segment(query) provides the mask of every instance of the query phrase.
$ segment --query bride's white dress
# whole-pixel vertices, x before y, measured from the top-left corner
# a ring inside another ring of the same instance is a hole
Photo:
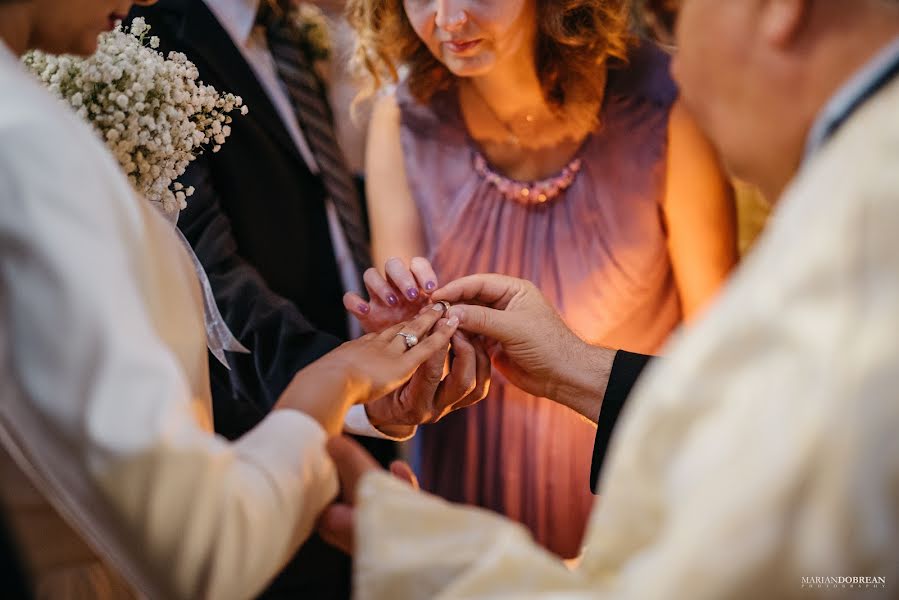
[[[154,597],[247,598],[260,590],[310,532],[317,515],[334,496],[338,485],[333,466],[324,451],[325,433],[310,417],[292,410],[275,410],[257,428],[233,444],[213,434],[202,299],[192,264],[169,226],[146,202],[135,197],[114,161],[91,130],[34,82],[0,41],[0,360],[0,440],[8,452],[3,459],[3,496],[17,533],[25,535],[25,553],[41,595],[55,597],[123,595],[126,588]],[[28,492],[22,482],[26,476],[40,492]]]

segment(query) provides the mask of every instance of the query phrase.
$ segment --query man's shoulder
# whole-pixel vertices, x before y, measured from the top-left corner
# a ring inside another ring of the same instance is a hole
[[[899,77],[878,92],[850,118],[842,129],[833,138],[830,151],[831,155],[830,160],[846,159],[846,167],[842,170],[863,176],[859,184],[869,180],[869,176],[878,174],[884,171],[880,166],[890,165],[895,166],[899,165],[899,120],[896,108],[899,103]]]

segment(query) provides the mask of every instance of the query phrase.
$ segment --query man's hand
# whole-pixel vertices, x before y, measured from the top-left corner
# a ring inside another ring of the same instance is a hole
[[[436,422],[453,411],[471,406],[484,398],[490,389],[491,361],[482,341],[471,341],[463,332],[456,332],[446,352],[435,354],[421,366],[409,382],[392,394],[366,405],[366,411],[373,426],[392,437],[406,437],[412,434],[416,425]],[[447,363],[450,371],[444,376]]]
[[[515,385],[534,395],[550,398],[578,412],[592,421],[596,421],[616,351],[589,345],[572,332],[538,289],[529,281],[498,275],[475,275],[454,281],[432,294],[432,300],[466,304],[453,306],[448,313],[460,320],[460,329],[494,339],[501,345],[493,357],[493,364]]]
[[[318,523],[318,532],[325,541],[352,556],[353,551],[354,529],[354,509],[358,484],[364,475],[372,471],[380,470],[380,466],[357,442],[345,437],[335,437],[328,441],[327,449],[338,471],[341,487],[341,495],[338,501],[327,508],[320,517]],[[408,482],[413,488],[418,489],[418,482],[409,465],[401,461],[394,461],[390,467],[391,473],[398,478]]]

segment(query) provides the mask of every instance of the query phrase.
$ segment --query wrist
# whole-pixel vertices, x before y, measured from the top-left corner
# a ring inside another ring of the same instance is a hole
[[[340,434],[346,412],[355,402],[355,386],[347,371],[324,361],[318,361],[299,371],[279,399],[274,408],[288,408],[302,411],[314,419],[331,435]]]
[[[365,412],[370,424],[377,430],[388,437],[405,439],[412,436],[416,429],[416,425],[410,425],[398,424],[394,421],[390,419],[388,415],[384,415],[378,408],[381,403],[380,399],[365,405]]]
[[[595,423],[597,420],[608,383],[616,351],[608,348],[592,345],[581,341],[575,351],[566,356],[560,367],[558,379],[550,384],[550,399],[575,411]]]

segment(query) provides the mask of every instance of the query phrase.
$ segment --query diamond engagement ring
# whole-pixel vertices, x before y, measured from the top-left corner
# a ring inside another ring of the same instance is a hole
[[[407,349],[411,349],[419,343],[419,339],[416,335],[402,332],[395,334],[404,338]]]

